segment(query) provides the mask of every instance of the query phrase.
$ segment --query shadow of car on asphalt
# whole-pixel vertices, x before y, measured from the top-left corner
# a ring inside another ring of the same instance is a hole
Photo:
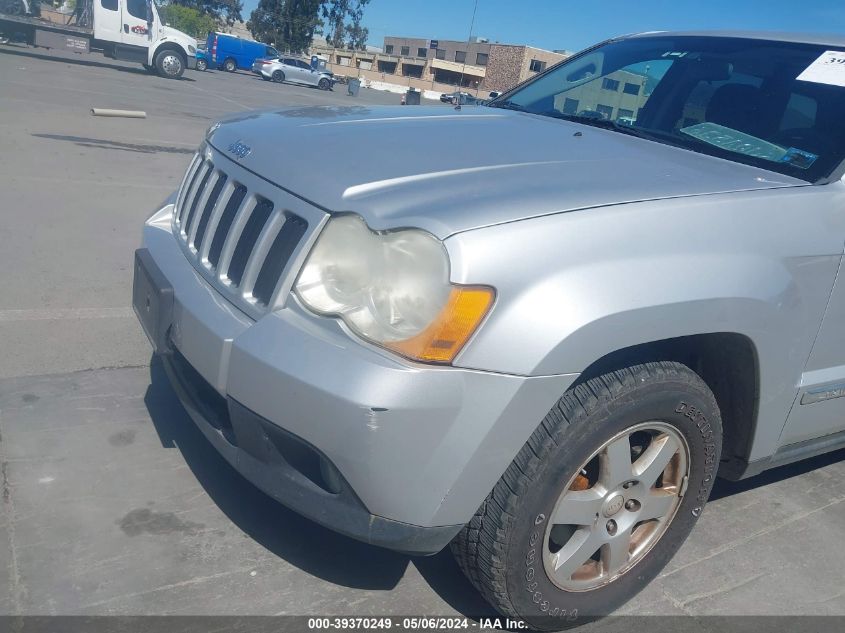
[[[717,479],[709,499],[710,502],[744,492],[755,488],[759,488],[814,471],[841,461],[845,461],[845,449],[834,451],[768,470],[758,475],[739,481],[731,481],[723,479]]]
[[[493,615],[492,610],[469,583],[457,566],[448,549],[430,557],[411,557],[357,541],[323,527],[293,512],[262,492],[244,478],[224,460],[195,425],[180,403],[169,382],[160,360],[153,357],[150,368],[151,382],[143,399],[162,444],[165,448],[178,448],[198,482],[213,501],[239,529],[281,559],[312,575],[336,584],[359,589],[386,590],[395,588],[405,573],[408,564],[412,563],[435,592],[455,610],[471,617]]]
[[[195,425],[176,397],[159,359],[151,360],[151,383],[145,396],[145,403],[163,446],[180,450],[189,468],[210,497],[236,526],[271,552],[300,569],[324,580],[347,587],[380,590],[394,589],[405,574],[408,563],[413,564],[434,592],[456,611],[473,619],[497,615],[463,575],[448,549],[429,557],[412,557],[362,543],[327,529],[293,512],[262,492],[245,479],[220,456]],[[845,459],[845,449],[771,470],[750,479],[737,482],[718,479],[710,499],[716,500],[803,474]]]
[[[75,65],[103,68],[134,74],[149,75],[154,76],[154,74],[141,67],[128,67],[90,59],[80,59],[68,57],[60,57],[45,53],[37,52],[19,45],[14,44],[12,45],[5,45],[0,51],[4,54],[38,59],[55,61]],[[180,80],[191,82],[196,80],[183,75]]]

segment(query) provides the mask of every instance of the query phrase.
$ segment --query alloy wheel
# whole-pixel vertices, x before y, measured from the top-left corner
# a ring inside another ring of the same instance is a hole
[[[545,572],[554,584],[565,591],[588,591],[610,583],[632,569],[652,548],[663,535],[676,514],[689,473],[690,453],[686,440],[674,427],[662,422],[654,421],[635,425],[616,435],[602,445],[578,470],[562,491],[555,505],[546,530],[543,555]]]

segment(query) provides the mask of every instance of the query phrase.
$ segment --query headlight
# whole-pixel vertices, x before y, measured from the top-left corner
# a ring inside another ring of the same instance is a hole
[[[188,49],[190,54],[195,54],[196,52],[196,48],[192,45],[188,45]]]
[[[346,215],[330,219],[308,258],[295,286],[296,292],[306,306],[318,314],[339,317],[362,338],[416,360],[443,363],[451,362],[481,322],[491,307],[494,296],[493,288],[477,286],[460,286],[449,283],[449,259],[443,244],[430,234],[420,230],[410,229],[381,233],[372,232],[358,216]]]

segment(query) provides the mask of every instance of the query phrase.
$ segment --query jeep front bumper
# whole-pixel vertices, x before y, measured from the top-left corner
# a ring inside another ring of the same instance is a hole
[[[363,541],[405,552],[433,553],[445,546],[471,517],[536,426],[577,375],[526,377],[412,363],[353,340],[335,320],[312,316],[291,299],[286,306],[255,321],[230,304],[194,270],[177,243],[170,226],[173,205],[166,205],[144,225],[144,246],[136,257],[134,307],[187,411],[216,449],[246,478],[286,506],[330,528]]]

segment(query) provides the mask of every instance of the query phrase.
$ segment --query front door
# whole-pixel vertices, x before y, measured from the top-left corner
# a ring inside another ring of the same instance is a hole
[[[297,66],[295,58],[286,58],[283,60],[284,66],[283,71],[286,77],[286,80],[298,83],[303,83],[306,81],[302,69]]]
[[[296,60],[297,65],[302,73],[302,82],[311,85],[317,85],[319,78],[318,74],[309,64],[302,60]]]
[[[819,332],[801,378],[798,394],[779,443],[783,446],[817,438],[834,433],[845,431],[845,277],[845,272],[841,264]]]
[[[121,15],[122,34],[121,40],[124,45],[148,48],[152,37],[153,19],[151,8],[149,4],[150,0],[122,0]]]

